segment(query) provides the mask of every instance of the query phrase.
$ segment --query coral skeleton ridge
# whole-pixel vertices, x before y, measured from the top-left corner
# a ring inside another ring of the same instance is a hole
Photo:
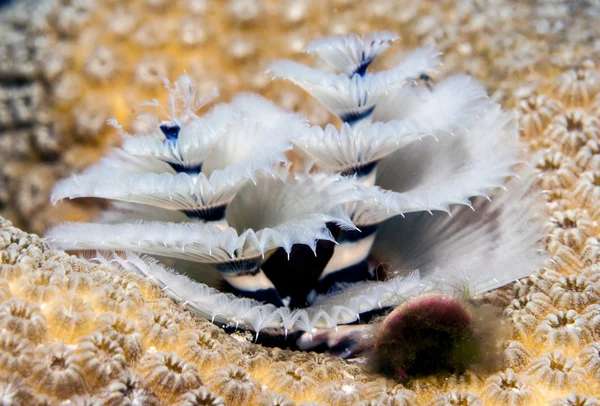
[[[541,237],[540,221],[534,216],[541,208],[537,194],[529,191],[534,176],[528,172],[506,183],[515,173],[520,147],[515,119],[487,97],[483,87],[473,78],[459,74],[432,81],[441,56],[433,47],[419,48],[389,70],[371,72],[370,63],[399,37],[387,31],[368,34],[330,37],[309,43],[306,50],[341,72],[323,71],[291,61],[274,61],[267,70],[275,77],[289,80],[311,94],[341,120],[341,127],[312,125],[302,116],[285,110],[256,94],[242,93],[201,113],[208,101],[188,74],[183,74],[174,83],[164,82],[170,96],[165,106],[150,102],[160,113],[146,115],[147,131],[131,136],[115,121],[111,122],[124,137],[124,144],[91,168],[60,182],[53,190],[52,201],[92,196],[117,202],[94,223],[67,223],[51,228],[46,237],[53,246],[73,250],[117,251],[126,253],[98,254],[95,261],[117,269],[136,272],[157,282],[171,297],[205,318],[225,326],[278,336],[283,345],[309,349],[329,340],[312,340],[316,336],[338,335],[337,326],[361,321],[361,315],[387,310],[423,293],[478,295],[526,276],[543,264],[536,246]],[[138,253],[176,259],[174,271]],[[301,156],[291,165],[287,157],[292,150]],[[348,348],[344,356],[354,355],[354,349]],[[381,263],[390,267],[381,273]]]

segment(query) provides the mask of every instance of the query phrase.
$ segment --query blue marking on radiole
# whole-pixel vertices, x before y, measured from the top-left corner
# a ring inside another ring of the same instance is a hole
[[[174,155],[181,155],[177,153],[177,144],[180,128],[178,124],[172,124],[164,123],[159,126],[161,131],[162,131],[166,138],[166,143],[168,143],[173,151]],[[178,173],[186,173],[192,175],[196,175],[200,173],[202,169],[202,163],[197,164],[193,165],[185,165],[180,163],[170,162],[166,162]]]
[[[180,130],[180,127],[176,124],[161,124],[159,127],[167,139],[167,140],[172,141],[176,141],[178,138]]]
[[[366,72],[368,68],[374,59],[375,58],[372,58],[364,59],[364,51],[362,57],[363,58],[360,63],[355,70],[353,74],[357,74],[363,77],[366,75]]]
[[[347,124],[352,125],[359,121],[363,120],[365,118],[369,117],[373,112],[375,108],[375,106],[373,106],[361,112],[353,112],[346,114],[340,115],[340,119],[344,122],[349,123]]]

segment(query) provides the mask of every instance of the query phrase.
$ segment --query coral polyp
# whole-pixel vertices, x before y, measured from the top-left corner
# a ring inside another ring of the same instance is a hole
[[[195,365],[181,358],[175,353],[153,352],[147,353],[144,358],[140,360],[140,371],[141,375],[163,402],[171,402],[179,396],[193,389],[198,388],[203,384]]]
[[[15,334],[21,335],[27,339],[35,343],[39,342],[43,339],[47,332],[48,328],[46,320],[40,309],[39,305],[15,298],[11,298],[0,305],[0,326],[5,331],[9,331]]]
[[[482,396],[483,400],[494,404],[511,406],[540,404],[538,398],[539,394],[535,387],[529,384],[523,376],[517,374],[510,368],[505,371],[497,374],[490,377],[486,380],[482,389]]]
[[[215,372],[207,377],[206,386],[212,390],[222,394],[226,404],[251,404],[257,397],[261,390],[259,384],[248,376],[247,372],[243,369],[231,365]]]
[[[31,375],[28,377],[29,383],[39,391],[50,395],[60,399],[66,399],[72,396],[85,393],[86,389],[85,377],[83,369],[83,360],[73,352],[73,347],[66,345],[62,342],[40,346],[35,349],[34,362],[31,368]]]
[[[159,405],[158,399],[148,386],[146,382],[139,376],[131,372],[127,372],[122,374],[116,379],[110,382],[103,393],[99,397],[104,404],[111,405],[133,405],[140,404],[152,406]]]

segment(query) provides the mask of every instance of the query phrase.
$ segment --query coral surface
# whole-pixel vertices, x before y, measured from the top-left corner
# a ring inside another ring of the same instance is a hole
[[[547,190],[548,234],[546,245],[553,257],[544,271],[480,298],[506,307],[505,316],[515,332],[506,344],[504,369],[492,374],[471,373],[417,379],[403,385],[363,370],[360,366],[322,355],[263,348],[240,336],[230,336],[165,298],[160,289],[137,275],[122,273],[50,249],[45,242],[2,221],[0,232],[1,265],[0,276],[0,395],[5,403],[12,404],[62,404],[228,404],[232,402],[252,404],[420,404],[559,405],[598,404],[600,392],[600,280],[598,231],[600,151],[597,116],[600,111],[599,74],[590,26],[594,10],[585,1],[576,6],[560,2],[541,2],[512,9],[503,2],[461,2],[459,7],[448,5],[421,15],[428,1],[397,8],[394,1],[375,1],[368,8],[358,1],[335,1],[334,24],[324,25],[314,2],[296,2],[277,18],[271,18],[287,35],[271,36],[279,42],[297,32],[312,36],[310,24],[320,24],[320,33],[354,31],[395,24],[409,45],[413,38],[436,40],[449,55],[448,70],[461,63],[491,86],[506,107],[514,107],[520,117],[522,135],[532,151],[544,151],[536,167],[543,173],[539,184]],[[249,31],[272,8],[271,3],[231,1],[217,20]],[[67,49],[77,47],[70,32],[89,10],[97,10],[90,1],[69,2],[63,15],[54,17],[55,31]],[[36,154],[26,162],[46,162],[28,182],[21,202],[46,201],[44,169],[73,168],[74,164],[52,163]],[[101,75],[94,61],[79,60],[67,68],[88,85],[82,65]],[[143,10],[163,10],[155,15],[166,16],[171,2],[149,1],[139,3]],[[127,91],[115,81],[93,88],[96,95]],[[1,127],[3,139],[19,140],[17,127]],[[242,55],[248,50],[224,35],[228,49]],[[115,109],[120,102],[117,96],[109,105],[123,122],[131,113]],[[60,162],[82,152],[81,144],[73,143],[69,154],[61,154]],[[70,117],[73,105],[55,109],[53,117]],[[16,172],[10,172],[14,190],[22,190]],[[12,21],[10,30],[26,31],[25,24]],[[357,24],[362,10],[367,10],[369,23]],[[208,1],[189,2],[204,11]],[[283,96],[301,101],[292,89]],[[41,210],[37,222],[53,214]],[[165,55],[175,55],[178,51],[158,49]],[[153,40],[159,42],[160,30],[155,29]],[[37,101],[51,107],[48,98]],[[37,151],[30,143],[22,148]],[[313,389],[312,381],[319,382],[318,390]],[[259,30],[249,38],[260,38]],[[3,45],[5,50],[21,49]],[[84,129],[90,122],[77,124]]]

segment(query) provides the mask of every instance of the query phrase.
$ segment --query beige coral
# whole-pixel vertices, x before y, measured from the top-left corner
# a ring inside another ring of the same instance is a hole
[[[419,404],[419,396],[413,391],[406,388],[401,384],[393,384],[379,380],[367,383],[365,390],[366,397],[371,401],[386,406],[415,406]]]
[[[532,292],[512,300],[508,306],[505,309],[504,313],[510,317],[518,313],[530,314],[536,317],[540,317],[543,316],[553,309],[553,306],[551,298],[543,292]]]
[[[226,404],[250,404],[254,402],[262,390],[260,384],[252,379],[244,369],[231,365],[212,373],[207,378],[206,385],[213,391],[222,395],[225,400]]]
[[[537,342],[549,348],[570,347],[580,347],[592,341],[593,335],[593,331],[589,324],[588,318],[572,310],[566,311],[568,312],[560,311],[554,312],[548,315],[544,321],[539,325],[534,333]]]
[[[545,136],[554,141],[563,148],[563,150],[570,154],[576,153],[590,140],[597,140],[600,133],[599,125],[600,123],[597,117],[593,116],[589,116],[581,110],[575,110],[562,115],[556,115],[546,131]]]
[[[82,361],[74,353],[73,348],[61,342],[53,344],[47,344],[36,348],[31,374],[28,379],[29,384],[35,388],[38,392],[52,396],[60,399],[64,399],[86,392],[85,376],[82,367]]]
[[[74,295],[56,298],[53,303],[44,308],[48,322],[49,327],[54,336],[66,341],[71,342],[91,331],[95,314],[92,306],[87,299]]]
[[[109,384],[99,396],[103,403],[109,406],[125,405],[127,406],[142,405],[155,406],[160,404],[155,395],[144,380],[138,375],[129,371],[120,376]]]
[[[541,384],[554,389],[575,389],[584,384],[587,378],[585,370],[579,366],[576,359],[568,356],[559,350],[555,350],[532,360],[531,364],[527,371],[528,375],[533,377]]]
[[[600,89],[600,76],[593,61],[586,60],[581,63],[581,66],[570,69],[558,76],[555,81],[555,90],[562,100],[571,105],[585,105],[591,101]]]
[[[68,285],[65,269],[59,264],[54,264],[50,263],[45,267],[33,272],[22,275],[14,285],[15,291],[26,299],[37,302],[41,302],[45,303],[55,298],[62,293],[66,293]]]
[[[573,197],[581,202],[584,207],[589,207],[600,200],[600,171],[587,171],[582,173],[578,181],[573,188]]]
[[[204,386],[185,393],[178,398],[174,404],[177,406],[216,406],[225,404],[223,398],[217,396],[208,390]],[[269,399],[269,404],[275,406],[279,404],[283,405],[284,404],[276,399]]]
[[[264,379],[261,380],[272,390],[276,392],[280,392],[285,391],[290,394],[293,399],[301,398],[306,392],[315,390],[320,385],[314,378],[301,367],[299,367],[292,363],[286,362],[278,362],[265,364]]]
[[[98,317],[96,321],[96,330],[115,342],[123,351],[126,361],[130,364],[137,360],[143,352],[142,336],[136,329],[134,323],[123,316],[111,312],[107,312]]]
[[[117,342],[99,332],[80,338],[73,353],[81,360],[82,369],[86,377],[88,385],[101,386],[105,385],[122,373],[126,365],[126,360],[124,352]]]
[[[522,377],[516,374],[510,369],[505,370],[507,371],[492,376],[485,381],[482,391],[482,396],[485,401],[500,405],[514,406],[521,405],[532,405],[541,403],[539,398],[539,394],[535,387],[531,385]]]
[[[582,365],[588,372],[592,377],[600,378],[600,343],[595,342],[589,345],[581,351],[578,355],[578,357]]]
[[[519,99],[517,110],[519,114],[519,121],[522,135],[528,137],[535,137],[541,134],[547,127],[555,115],[559,113],[561,109],[559,103],[546,95],[532,95],[520,100]]]
[[[27,376],[30,372],[31,365],[33,361],[34,345],[28,340],[18,335],[12,334],[8,331],[2,331],[0,334],[0,369],[5,373],[14,373]]]
[[[584,4],[566,16],[566,3],[495,1],[493,7],[476,7],[477,2],[332,1],[330,10],[326,2],[257,0],[242,2],[135,0],[126,3],[65,0],[49,7],[48,17],[25,0],[22,5],[0,17],[0,52],[0,76],[20,79],[18,89],[0,79],[0,156],[11,163],[0,170],[0,211],[39,231],[56,220],[89,218],[97,208],[71,203],[64,209],[47,205],[48,190],[57,177],[86,166],[117,141],[105,125],[105,118],[113,115],[130,127],[142,125],[130,119],[138,112],[137,101],[153,97],[163,75],[171,77],[185,70],[200,81],[204,91],[218,85],[225,99],[241,88],[258,90],[285,107],[302,110],[317,124],[331,119],[325,109],[289,85],[274,85],[262,75],[266,62],[275,57],[307,58],[300,51],[307,41],[326,34],[385,29],[400,30],[403,40],[383,66],[413,46],[435,42],[446,53],[442,74],[452,71],[471,73],[484,81],[494,97],[519,114],[522,137],[530,150],[544,150],[537,166],[553,220],[548,224],[550,259],[545,269],[488,298],[501,305],[516,334],[505,346],[503,370],[489,375],[472,373],[467,377],[418,378],[405,386],[372,374],[359,365],[323,355],[265,348],[235,339],[164,298],[150,282],[50,250],[42,240],[3,221],[0,225],[0,323],[0,397],[18,404],[61,404],[68,386],[72,404],[93,404],[99,400],[107,405],[214,404],[285,404],[344,403],[398,405],[451,403],[597,405],[600,374],[600,288],[598,208],[600,159],[598,64],[592,59],[594,20]],[[92,337],[102,336],[116,361],[85,344]]]
[[[544,154],[537,164],[537,168],[543,172],[541,177],[540,184],[543,189],[548,190],[558,189],[571,186],[577,180],[577,168],[573,162],[561,152],[550,150]]]
[[[456,390],[454,390],[447,394],[439,395],[430,402],[429,405],[434,406],[441,406],[445,405],[452,406],[482,406],[483,404],[481,400],[478,396],[472,394],[466,393],[462,393]]]
[[[563,245],[577,249],[581,249],[587,238],[592,236],[594,232],[595,223],[587,211],[580,209],[573,209],[564,211],[557,211],[553,213],[544,229],[549,234],[550,240],[548,246],[551,253],[555,253],[560,246]]]
[[[0,374],[0,400],[6,404],[30,404],[37,399],[32,390],[31,387],[27,386],[23,378],[16,374],[8,374]]]
[[[14,334],[20,335],[36,343],[38,343],[44,339],[47,331],[47,325],[46,320],[40,309],[39,305],[22,300],[16,297],[14,297],[0,304],[0,326],[1,328]]]
[[[578,275],[563,276],[552,287],[549,294],[556,307],[562,310],[568,311],[569,309],[576,310],[581,310],[591,304],[597,302],[600,297],[600,285],[598,284],[600,272],[596,269],[587,270]]]
[[[138,320],[138,327],[141,332],[145,346],[168,350],[172,348],[177,342],[181,329],[180,325],[173,317],[174,315],[167,311],[155,310],[148,309],[143,311]]]
[[[572,393],[567,396],[563,398],[554,400],[550,406],[596,406],[600,405],[600,401],[594,397],[590,397],[580,394]]]
[[[529,362],[531,357],[531,353],[521,342],[517,341],[510,341],[505,344],[506,346],[504,354],[504,367],[508,369],[509,368],[515,371],[519,372],[526,367]]]
[[[323,403],[338,406],[347,406],[356,404],[362,400],[362,394],[365,390],[365,385],[352,379],[344,379],[343,381],[331,382],[320,386],[319,390],[320,394],[319,398]]]
[[[141,375],[149,384],[162,401],[167,403],[171,402],[179,396],[202,385],[202,381],[195,365],[181,358],[175,353],[153,352],[149,352],[138,362],[138,368]]]

